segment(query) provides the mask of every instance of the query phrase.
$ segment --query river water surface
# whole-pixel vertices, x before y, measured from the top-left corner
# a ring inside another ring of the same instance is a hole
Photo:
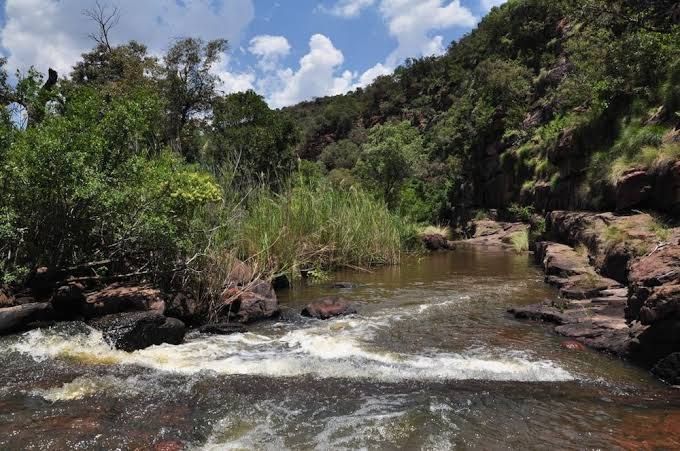
[[[110,349],[97,333],[77,323],[0,339],[0,449],[168,449],[179,443],[190,449],[505,449],[680,448],[680,393],[653,380],[646,372],[618,360],[589,351],[568,351],[548,327],[514,320],[505,311],[509,306],[536,302],[555,296],[527,257],[504,252],[465,249],[407,261],[398,267],[383,268],[371,273],[339,273],[333,277],[359,285],[351,290],[329,289],[329,282],[313,284],[280,294],[284,314],[279,321],[252,326],[248,333],[225,336],[190,335],[182,346],[159,346],[129,354]],[[296,314],[305,303],[324,295],[342,295],[355,301],[361,314],[325,322],[305,319]]]

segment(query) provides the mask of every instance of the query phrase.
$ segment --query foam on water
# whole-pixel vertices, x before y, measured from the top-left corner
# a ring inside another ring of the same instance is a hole
[[[126,364],[189,375],[204,371],[230,375],[253,375],[276,377],[312,376],[322,378],[353,378],[392,382],[407,380],[441,381],[456,380],[537,381],[566,381],[576,379],[570,372],[547,360],[533,360],[527,354],[496,349],[472,349],[459,353],[430,351],[419,354],[391,352],[375,346],[371,341],[376,328],[390,323],[389,315],[369,318],[354,317],[309,325],[270,336],[247,333],[224,336],[194,336],[181,346],[162,345],[131,353],[114,350],[105,343],[100,332],[94,331],[73,335],[60,334],[45,330],[35,330],[25,334],[8,348],[28,355],[37,361],[53,358],[70,359],[89,364]]]

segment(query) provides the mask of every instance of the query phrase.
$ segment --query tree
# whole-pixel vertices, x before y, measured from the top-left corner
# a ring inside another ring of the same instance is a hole
[[[417,130],[406,121],[397,123],[390,123],[376,126],[369,131],[368,141],[362,148],[361,155],[356,167],[356,172],[365,184],[380,193],[389,206],[395,206],[401,186],[405,180],[416,174],[417,170],[422,167],[424,156],[422,138]]]
[[[198,149],[183,144],[188,144],[190,140],[190,133],[184,134],[186,125],[193,119],[199,120],[200,116],[207,114],[213,100],[216,96],[218,78],[212,71],[214,66],[228,49],[227,41],[222,39],[214,40],[207,43],[200,39],[192,38],[185,38],[177,41],[169,50],[164,58],[165,66],[163,70],[163,90],[164,96],[167,100],[169,133],[173,138],[174,145],[189,161],[197,158]]]
[[[271,110],[262,97],[251,90],[246,92],[232,94],[216,99],[213,103],[212,143],[209,158],[216,169],[228,162],[244,179],[260,178],[272,185],[285,177],[294,169],[295,159],[293,149],[298,140],[298,134],[291,120],[279,112]]]
[[[148,55],[146,46],[131,40],[129,43],[111,48],[99,43],[91,52],[82,54],[82,61],[77,62],[70,77],[75,83],[122,90],[138,87],[143,84],[148,85],[152,84],[153,80],[147,77],[159,71],[157,59]]]
[[[92,8],[86,9],[83,11],[83,15],[93,21],[97,26],[97,31],[88,35],[88,36],[100,46],[112,52],[112,47],[110,43],[110,30],[119,23],[120,17],[120,12],[119,7],[113,6],[110,12],[108,7],[103,5],[97,0]]]

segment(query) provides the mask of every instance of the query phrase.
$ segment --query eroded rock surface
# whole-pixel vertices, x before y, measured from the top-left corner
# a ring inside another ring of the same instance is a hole
[[[357,312],[356,308],[348,300],[341,298],[325,298],[310,303],[302,310],[301,315],[324,320],[343,315],[356,314]]]

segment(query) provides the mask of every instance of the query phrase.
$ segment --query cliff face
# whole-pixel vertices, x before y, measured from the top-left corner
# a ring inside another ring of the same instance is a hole
[[[367,88],[345,95],[308,102],[286,110],[303,129],[306,138],[298,151],[303,158],[317,159],[331,143],[347,141],[361,148],[365,141],[365,132],[378,123],[407,120],[421,132],[428,164],[445,168],[440,175],[442,183],[424,179],[416,180],[436,187],[438,196],[421,196],[424,203],[439,199],[439,219],[446,219],[458,208],[503,208],[512,203],[531,205],[541,211],[564,209],[628,210],[634,208],[649,208],[672,214],[680,212],[680,66],[680,28],[672,21],[673,1],[658,2],[581,0],[577,1],[515,0],[493,10],[470,35],[451,45],[446,55],[408,61],[391,76],[381,77]],[[332,172],[332,156],[325,155],[322,166]]]

